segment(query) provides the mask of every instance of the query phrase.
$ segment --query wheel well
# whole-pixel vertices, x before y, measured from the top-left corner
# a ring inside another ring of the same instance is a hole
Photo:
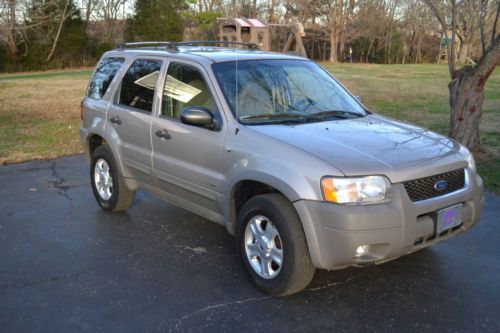
[[[247,180],[246,181],[242,181],[235,186],[232,197],[231,214],[231,220],[235,222],[240,210],[246,201],[247,202],[251,198],[257,195],[271,193],[282,193],[273,187],[269,185],[260,182]]]
[[[105,141],[100,135],[94,134],[88,139],[89,145],[89,151],[91,157],[93,152],[98,146],[99,146],[106,142]]]

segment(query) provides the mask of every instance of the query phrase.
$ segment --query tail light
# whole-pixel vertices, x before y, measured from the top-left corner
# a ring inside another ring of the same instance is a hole
[[[84,101],[82,100],[80,104],[80,118],[82,122],[83,120],[83,107]]]

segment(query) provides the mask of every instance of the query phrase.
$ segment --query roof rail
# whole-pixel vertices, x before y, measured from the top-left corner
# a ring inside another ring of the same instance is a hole
[[[178,47],[183,46],[192,46],[215,45],[220,45],[220,44],[228,46],[232,45],[239,46],[244,46],[251,50],[259,50],[260,48],[254,43],[246,43],[227,41],[199,41],[179,42],[157,41],[150,41],[146,42],[133,42],[118,44],[117,48],[122,49],[134,47],[139,47],[152,48],[156,49],[159,47],[163,47],[170,51],[179,51]]]
[[[213,40],[211,41],[199,41],[181,42],[177,42],[173,43],[176,47],[179,46],[192,46],[213,45],[217,45],[221,44],[229,46],[231,45],[238,46],[244,46],[252,50],[259,50],[258,44],[252,43],[235,42],[231,41],[217,41]]]
[[[146,42],[134,42],[122,43],[118,44],[117,48],[120,49],[124,49],[130,47],[151,47],[156,48],[159,46],[164,47],[168,47],[166,48],[172,47],[173,42],[163,41],[148,41]]]

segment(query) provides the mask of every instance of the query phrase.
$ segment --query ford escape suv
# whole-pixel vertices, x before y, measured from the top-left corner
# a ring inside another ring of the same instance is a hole
[[[224,225],[235,238],[243,262],[252,283],[265,293],[281,296],[300,291],[310,283],[316,269],[335,269],[385,262],[415,251],[467,230],[478,222],[483,202],[483,185],[470,152],[454,140],[424,129],[370,112],[330,74],[314,62],[294,56],[260,51],[252,44],[201,42],[171,43],[165,42],[127,44],[105,53],[95,69],[82,105],[81,139],[90,162],[91,185],[97,202],[103,209],[115,212],[125,210],[132,204],[135,192],[140,189],[152,192],[170,202],[210,220]]]

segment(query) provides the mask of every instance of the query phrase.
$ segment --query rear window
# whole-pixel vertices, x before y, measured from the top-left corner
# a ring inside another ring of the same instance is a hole
[[[160,60],[154,60],[138,59],[132,64],[123,78],[121,86],[119,104],[125,105],[146,111],[151,112],[152,108],[155,89],[162,63]]]
[[[94,99],[102,99],[113,79],[116,74],[121,67],[124,61],[124,58],[106,58],[101,61],[97,67],[93,77],[91,81],[87,92],[87,96]]]

